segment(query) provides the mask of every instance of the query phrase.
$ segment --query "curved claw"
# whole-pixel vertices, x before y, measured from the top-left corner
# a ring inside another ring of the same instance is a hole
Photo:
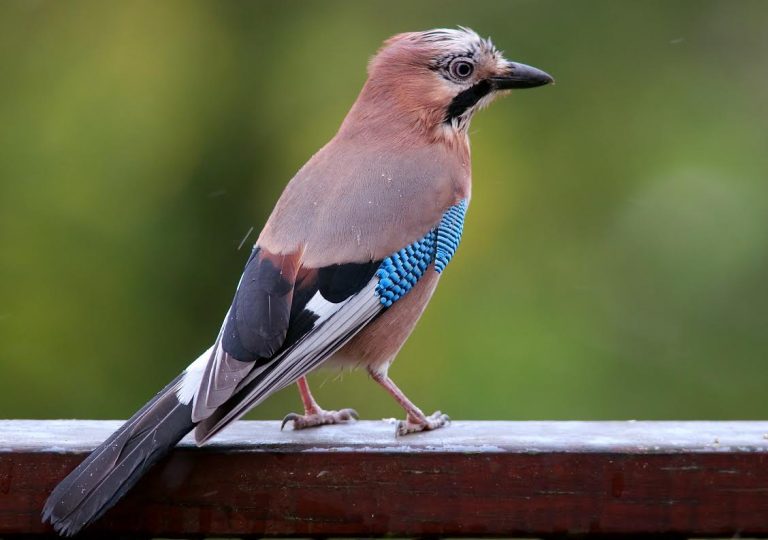
[[[348,420],[350,419],[359,420],[359,415],[355,409],[351,408],[346,408],[338,411],[339,415],[342,420]]]
[[[286,415],[282,421],[280,429],[282,431],[287,423],[291,421],[295,422],[301,418],[301,416],[296,413],[290,413]]]

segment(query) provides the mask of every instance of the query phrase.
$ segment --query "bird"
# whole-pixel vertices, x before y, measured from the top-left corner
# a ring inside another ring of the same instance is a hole
[[[285,416],[281,429],[290,423],[294,429],[351,422],[359,417],[353,409],[324,410],[313,397],[306,376],[319,367],[350,366],[363,368],[405,410],[405,419],[397,423],[397,436],[441,428],[451,421],[440,410],[428,416],[401,391],[387,374],[390,365],[417,323],[459,245],[471,194],[469,127],[473,114],[510,90],[553,84],[553,78],[542,70],[506,59],[491,41],[466,27],[400,33],[386,40],[368,64],[368,78],[334,137],[306,162],[286,186],[251,251],[229,308],[213,345],[148,402],[55,487],[46,502],[41,516],[62,536],[72,536],[102,516],[158,461],[192,430],[199,446],[277,391],[297,383],[304,411]]]

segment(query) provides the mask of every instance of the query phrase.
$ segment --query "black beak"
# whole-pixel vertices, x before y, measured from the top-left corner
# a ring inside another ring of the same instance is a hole
[[[508,62],[508,74],[500,77],[492,77],[489,79],[494,90],[502,90],[528,88],[536,87],[554,83],[554,79],[548,74],[541,70],[524,64],[512,62]]]

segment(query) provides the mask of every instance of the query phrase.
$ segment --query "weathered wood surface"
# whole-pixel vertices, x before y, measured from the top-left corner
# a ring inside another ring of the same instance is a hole
[[[532,536],[597,535],[768,536],[768,422],[455,422],[447,429],[395,439],[393,425],[383,421],[324,427],[300,432],[280,431],[278,422],[239,422],[201,450],[187,440],[143,480],[85,536],[146,536],[179,537],[202,536]],[[0,536],[51,533],[39,521],[39,511],[49,490],[120,423],[116,422],[78,421],[0,421]]]

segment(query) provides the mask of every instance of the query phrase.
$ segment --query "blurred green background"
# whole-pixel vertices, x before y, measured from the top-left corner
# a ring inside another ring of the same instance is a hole
[[[760,1],[557,2],[544,0],[499,2],[191,2],[3,2],[0,6],[0,418],[127,417],[211,343],[220,325],[252,243],[288,178],[334,133],[364,81],[366,62],[384,38],[398,32],[462,24],[492,37],[509,58],[541,67],[557,77],[557,86],[515,93],[479,114],[473,123],[474,192],[463,243],[426,314],[390,374],[424,410],[442,409],[458,419],[690,419],[765,418],[768,344],[768,4]],[[366,418],[403,416],[392,400],[362,373],[314,375],[317,398],[327,408],[353,406]],[[252,413],[252,417],[276,419],[301,406],[294,389],[286,389]]]

